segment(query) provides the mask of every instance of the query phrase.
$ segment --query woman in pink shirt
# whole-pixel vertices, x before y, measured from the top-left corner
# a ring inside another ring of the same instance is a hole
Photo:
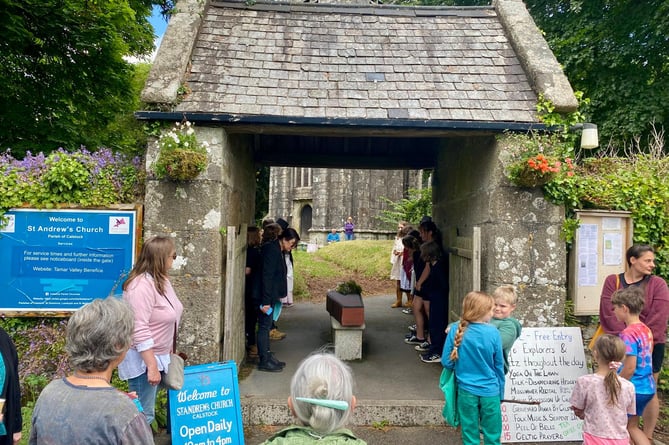
[[[142,247],[139,257],[123,286],[123,298],[133,307],[135,323],[132,345],[123,361],[118,368],[120,379],[128,380],[129,390],[136,392],[150,425],[154,418],[156,394],[163,373],[167,371],[179,323],[184,307],[177,297],[168,277],[168,272],[177,256],[173,240],[167,237],[157,236],[146,241]]]

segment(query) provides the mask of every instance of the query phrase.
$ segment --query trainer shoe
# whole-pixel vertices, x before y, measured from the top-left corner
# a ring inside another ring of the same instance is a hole
[[[404,314],[413,314],[413,312],[412,308],[406,308],[402,309],[402,311]]]
[[[426,354],[422,354],[420,357],[421,361],[425,363],[437,363],[441,362],[441,355],[437,354],[433,354],[427,353]]]
[[[270,330],[269,337],[270,335],[270,340],[281,340],[287,336],[287,334],[278,330],[278,329],[275,328]]]
[[[419,352],[425,352],[429,351],[430,347],[431,346],[429,342],[425,341],[419,345],[416,345],[414,349]]]
[[[419,345],[425,342],[426,340],[425,338],[421,339],[414,335],[413,334],[410,338],[403,340],[408,344],[412,344]]]
[[[408,326],[409,331],[413,332],[414,334],[417,330],[417,325],[415,324]]]

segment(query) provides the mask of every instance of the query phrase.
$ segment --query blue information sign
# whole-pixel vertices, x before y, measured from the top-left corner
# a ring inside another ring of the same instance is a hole
[[[5,311],[36,312],[73,311],[94,299],[121,293],[121,283],[133,265],[136,242],[135,236],[136,210],[50,210],[16,209],[5,213],[8,222],[0,229],[0,256],[5,266],[0,267],[0,288],[4,289],[0,310]]]
[[[242,416],[236,364],[233,360],[227,362],[189,366],[185,368],[185,376],[183,388],[179,391],[169,390],[172,445],[244,445]]]

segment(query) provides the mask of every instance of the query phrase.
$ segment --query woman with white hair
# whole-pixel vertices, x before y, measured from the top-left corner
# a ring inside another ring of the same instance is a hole
[[[332,444],[349,444],[366,445],[366,442],[355,437],[353,433],[345,427],[356,404],[356,399],[353,393],[353,378],[350,368],[331,353],[314,353],[301,362],[291,380],[291,394],[288,399],[288,405],[292,413],[297,419],[299,425],[291,426],[280,431],[261,445],[295,445],[314,442]]]
[[[152,431],[144,416],[128,394],[115,389],[111,384],[112,372],[124,358],[131,344],[134,325],[134,315],[130,306],[119,298],[110,297],[106,299],[97,299],[79,309],[71,317],[67,326],[66,350],[73,373],[67,377],[50,382],[41,393],[33,411],[31,432],[29,441],[30,445],[85,444],[154,444]]]

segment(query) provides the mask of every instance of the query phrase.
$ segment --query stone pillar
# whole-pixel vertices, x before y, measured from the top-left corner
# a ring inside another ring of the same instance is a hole
[[[208,167],[196,180],[182,183],[151,179],[147,180],[144,209],[144,239],[156,235],[166,235],[174,238],[178,257],[175,261],[170,276],[178,296],[185,306],[178,340],[179,349],[188,354],[190,364],[203,363],[232,359],[240,361],[243,357],[223,357],[221,349],[224,310],[225,267],[245,267],[245,264],[226,265],[226,241],[225,232],[228,226],[238,226],[253,219],[255,187],[254,165],[248,140],[243,136],[229,136],[222,128],[195,126],[199,141],[208,141]],[[240,334],[236,342],[242,345],[234,350],[243,352],[244,331],[242,317],[231,331]],[[157,155],[157,144],[151,143],[147,152],[147,170]],[[235,291],[240,294],[233,300],[243,304],[243,288]]]
[[[518,290],[518,305],[514,314],[526,326],[552,326],[564,323],[564,305],[566,297],[566,245],[559,237],[561,225],[564,219],[564,209],[545,200],[541,189],[524,189],[513,186],[504,175],[506,149],[503,137],[498,140],[491,136],[486,139],[469,139],[445,140],[443,149],[439,152],[433,185],[435,223],[446,233],[457,231],[462,236],[470,236],[473,226],[481,226],[482,248],[481,263],[481,289],[488,292],[503,284],[514,284]]]

